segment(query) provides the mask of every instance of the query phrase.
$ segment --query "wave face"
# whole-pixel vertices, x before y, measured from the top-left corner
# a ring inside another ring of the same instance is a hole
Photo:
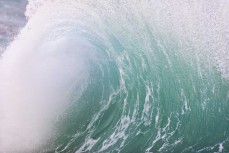
[[[174,0],[170,2],[165,1],[113,0],[85,1],[75,0],[30,0],[26,12],[28,22],[24,28],[4,52],[0,61],[0,109],[2,113],[0,117],[0,152],[12,153],[41,152],[77,153],[84,152],[118,152],[122,153],[145,152],[229,152],[229,54],[228,50],[229,44],[228,30],[229,24],[229,2],[225,0],[207,1]]]

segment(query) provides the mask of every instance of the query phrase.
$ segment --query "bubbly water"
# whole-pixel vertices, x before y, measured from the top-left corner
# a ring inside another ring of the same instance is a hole
[[[36,152],[74,153],[88,152],[133,153],[180,152],[184,153],[229,152],[229,0],[175,0],[171,1],[159,0],[37,0],[29,0],[25,14],[28,21],[26,25],[5,50],[0,60],[0,153],[29,153]]]

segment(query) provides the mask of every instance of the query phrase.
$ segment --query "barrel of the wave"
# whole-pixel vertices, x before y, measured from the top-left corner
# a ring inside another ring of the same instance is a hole
[[[198,67],[198,62],[192,57],[180,54],[180,48],[174,44],[161,37],[156,37],[149,34],[148,38],[143,41],[130,40],[121,41],[124,36],[115,36],[111,32],[104,31],[109,41],[107,47],[104,42],[94,38],[89,39],[92,44],[97,47],[97,52],[104,54],[99,54],[98,59],[91,68],[90,79],[91,84],[89,84],[87,89],[78,101],[82,105],[81,113],[75,111],[79,105],[70,108],[70,114],[67,118],[63,128],[68,135],[73,137],[66,137],[59,142],[62,144],[57,151],[69,151],[73,150],[79,152],[106,152],[110,151],[127,152],[142,152],[146,151],[151,152],[157,151],[162,152],[180,152],[186,150],[190,150],[190,146],[192,146],[199,142],[193,150],[197,151],[202,149],[206,150],[209,144],[213,145],[212,150],[218,150],[220,146],[227,145],[227,129],[228,125],[227,118],[228,98],[228,84],[226,80],[222,80],[220,73],[214,67],[210,70],[205,67]],[[144,41],[150,43],[150,48],[145,45]],[[226,131],[223,133],[216,133],[215,130]],[[72,126],[67,126],[68,121],[71,121]],[[81,114],[81,121],[76,114]],[[122,35],[131,35],[131,33],[126,33]]]

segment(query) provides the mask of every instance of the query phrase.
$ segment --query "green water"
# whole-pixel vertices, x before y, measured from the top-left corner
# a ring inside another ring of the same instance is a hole
[[[79,100],[75,101],[66,113],[60,127],[60,135],[56,141],[57,144],[61,144],[57,150],[59,152],[71,152],[75,151],[82,152],[113,152],[130,153],[137,152],[218,152],[221,144],[224,147],[223,152],[229,152],[229,99],[228,95],[229,87],[228,82],[222,78],[216,67],[207,65],[204,60],[208,60],[203,57],[200,66],[196,63],[200,63],[191,55],[185,56],[182,52],[181,48],[161,37],[151,35],[148,31],[146,40],[136,40],[118,41],[122,35],[118,37],[108,33],[110,49],[101,41],[88,37],[92,44],[97,47],[99,61],[91,62],[90,82]],[[147,40],[147,46],[143,43]]]

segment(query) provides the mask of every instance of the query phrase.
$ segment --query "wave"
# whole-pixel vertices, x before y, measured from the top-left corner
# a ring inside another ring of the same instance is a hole
[[[229,152],[229,112],[229,101],[228,28],[228,2],[224,0],[217,1],[179,1],[167,2],[163,1],[107,0],[93,1],[87,0],[83,1],[75,0],[64,1],[58,0],[30,0],[26,12],[28,22],[17,37],[11,43],[4,52],[0,61],[0,104],[2,113],[0,117],[0,152],[77,152],[210,152]]]

